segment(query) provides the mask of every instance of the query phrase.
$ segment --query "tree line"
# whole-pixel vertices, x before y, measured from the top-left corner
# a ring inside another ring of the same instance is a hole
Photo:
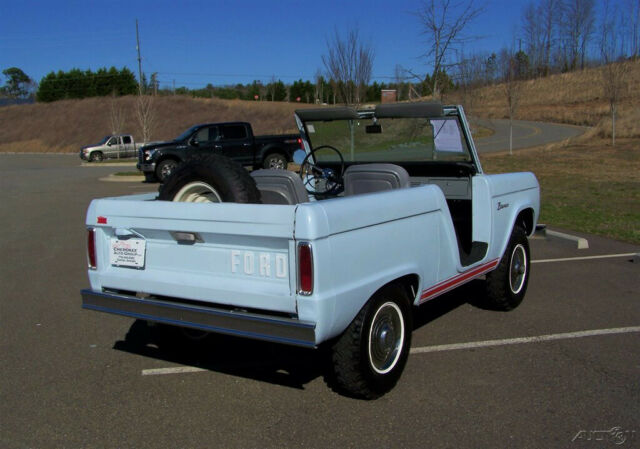
[[[36,92],[36,99],[40,102],[50,102],[65,99],[80,99],[90,97],[114,95],[118,96],[136,94],[138,90],[138,82],[132,71],[125,67],[119,69],[112,67],[108,69],[104,67],[96,71],[75,69],[68,71],[51,72],[41,79]]]

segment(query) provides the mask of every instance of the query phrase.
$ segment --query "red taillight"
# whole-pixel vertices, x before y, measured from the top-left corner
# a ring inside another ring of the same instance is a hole
[[[300,149],[304,150],[304,147],[303,142],[301,138],[298,138],[297,141],[298,145],[299,143]]]
[[[87,246],[87,254],[88,264],[89,268],[94,270],[97,269],[96,249],[95,244],[95,229],[92,228],[88,229]]]
[[[298,244],[298,294],[308,296],[313,293],[313,265],[312,248],[310,243],[303,242]]]

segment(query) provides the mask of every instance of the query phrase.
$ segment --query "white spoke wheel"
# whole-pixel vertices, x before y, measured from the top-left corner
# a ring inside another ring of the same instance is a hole
[[[513,230],[505,252],[497,268],[486,276],[486,304],[490,309],[508,311],[517,307],[522,301],[526,292],[530,271],[530,257],[529,246],[525,231],[523,227],[516,225]]]
[[[366,399],[374,399],[381,396],[393,388],[401,376],[408,357],[411,342],[412,322],[411,300],[404,285],[391,284],[382,288],[371,297],[340,337],[333,343],[331,355],[333,369],[328,379],[330,386],[342,393]]]
[[[174,196],[173,201],[178,202],[207,203],[217,203],[222,202],[220,194],[210,185],[204,182],[196,181],[187,184],[178,191]]]

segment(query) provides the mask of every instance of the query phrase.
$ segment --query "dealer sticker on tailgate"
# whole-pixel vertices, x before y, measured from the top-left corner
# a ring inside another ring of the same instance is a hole
[[[112,266],[126,267],[140,269],[144,269],[145,260],[146,242],[144,239],[136,239],[133,238],[124,240],[116,239],[111,239],[110,258],[110,262]]]

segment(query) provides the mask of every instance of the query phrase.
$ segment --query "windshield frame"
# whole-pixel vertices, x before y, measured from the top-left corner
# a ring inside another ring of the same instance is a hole
[[[407,168],[412,167],[444,165],[463,165],[472,166],[475,173],[483,173],[475,145],[472,138],[462,106],[442,106],[436,103],[397,103],[380,105],[373,108],[356,110],[355,108],[345,107],[331,107],[319,109],[304,109],[296,111],[295,118],[303,140],[303,147],[308,155],[313,149],[313,133],[309,132],[308,125],[317,122],[326,122],[356,120],[370,120],[370,123],[375,123],[378,118],[382,121],[387,119],[416,118],[421,118],[433,120],[448,120],[455,119],[460,133],[461,144],[466,146],[464,152],[469,155],[470,160],[419,160],[415,161],[377,160],[366,161],[362,160],[348,161],[347,165],[382,162],[395,164]]]

